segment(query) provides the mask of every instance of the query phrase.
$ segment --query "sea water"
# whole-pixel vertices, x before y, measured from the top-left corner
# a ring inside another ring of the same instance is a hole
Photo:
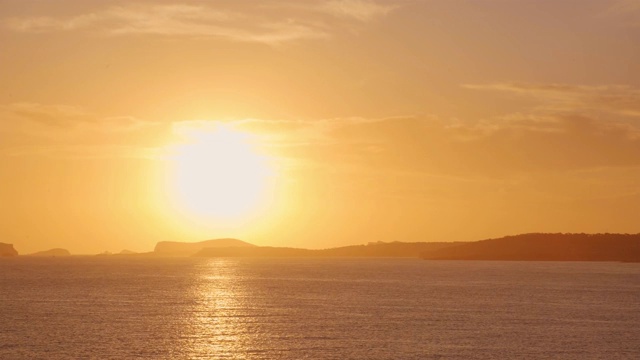
[[[102,257],[38,258],[19,257],[0,260],[0,359],[640,359],[640,263],[429,261],[414,259],[259,259],[237,258],[216,259],[182,258]]]

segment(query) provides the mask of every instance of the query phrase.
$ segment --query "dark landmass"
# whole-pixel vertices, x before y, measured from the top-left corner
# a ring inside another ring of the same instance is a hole
[[[256,246],[237,239],[226,238],[224,239],[215,239],[192,243],[182,242],[175,242],[165,241],[157,243],[154,250],[154,255],[171,256],[191,256],[206,248],[244,248]]]
[[[549,234],[533,233],[467,243],[422,253],[422,259],[439,260],[501,260],[524,261],[607,261],[640,262],[640,234]]]
[[[420,258],[431,260],[499,260],[522,261],[607,261],[640,262],[640,234],[554,234],[532,233],[471,242],[381,242],[325,249],[310,249],[283,247],[258,246],[236,239],[229,238],[208,240],[194,243],[165,241],[157,243],[153,252],[140,253],[124,250],[114,255],[108,251],[97,256],[131,256],[140,257],[171,256],[186,257],[190,256],[205,257],[357,257]],[[66,249],[52,249],[32,254],[30,256],[67,256],[71,255]],[[0,256],[17,256],[18,252],[14,249],[12,244],[0,243]]]
[[[156,255],[156,253],[152,252],[143,252],[141,253],[128,250],[127,251],[126,249],[116,253],[108,251],[107,251],[93,255],[95,256],[102,257],[152,257]],[[187,256],[185,255],[178,255],[167,254],[163,256]]]
[[[216,247],[218,248],[211,247],[203,248],[192,256],[198,257],[308,257],[312,256],[313,250],[296,248],[274,247],[264,247],[254,246],[252,247]]]
[[[463,243],[457,242],[376,242],[365,245],[356,245],[320,250],[316,250],[324,256],[339,257],[419,257],[421,253],[428,251],[433,251],[457,245]]]
[[[44,257],[56,257],[71,256],[71,254],[68,250],[60,248],[55,248],[49,250],[37,252],[35,253],[29,254],[29,256]]]
[[[0,257],[9,257],[18,256],[18,253],[14,248],[12,244],[0,243]]]
[[[432,243],[422,242],[412,243],[396,242],[388,243],[378,242],[365,245],[358,245],[335,248],[314,250],[297,248],[279,247],[263,247],[259,246],[243,247],[206,247],[197,252],[194,256],[203,257],[391,257],[418,258],[422,252],[439,249],[456,245],[457,243]]]

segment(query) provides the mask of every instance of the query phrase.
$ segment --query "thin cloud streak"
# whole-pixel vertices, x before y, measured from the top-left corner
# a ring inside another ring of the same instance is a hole
[[[341,165],[401,171],[412,171],[450,176],[484,176],[497,177],[536,172],[553,172],[565,169],[586,169],[598,167],[640,166],[640,126],[637,122],[640,94],[636,88],[621,86],[586,86],[559,84],[533,84],[497,83],[481,85],[464,85],[470,89],[499,91],[538,98],[546,110],[509,114],[496,118],[465,121],[440,118],[436,116],[372,118],[351,117],[316,120],[278,119],[243,119],[220,122],[215,120],[193,121],[178,121],[162,124],[151,131],[167,132],[174,126],[203,129],[221,123],[252,135],[258,143],[283,161],[293,160],[302,166]],[[71,128],[77,134],[81,132],[100,132],[106,134],[125,131],[146,130],[145,126],[155,124],[130,117],[100,117],[75,107],[34,104],[9,104],[0,107],[3,117],[14,120],[4,123],[4,131],[11,123],[14,131],[34,131],[44,134],[67,134]]]
[[[560,171],[608,167],[640,166],[640,128],[629,124],[582,116],[557,113],[544,115],[530,114],[514,114],[498,118],[472,122],[465,122],[442,119],[434,116],[381,118],[377,119],[351,118],[314,121],[263,120],[255,119],[226,122],[228,126],[258,134],[268,151],[301,167],[335,166],[398,172],[413,172],[443,176],[506,178],[536,173],[554,173]]]
[[[248,14],[216,10],[203,6],[181,5],[159,5],[151,6],[132,5],[116,7],[68,18],[38,17],[13,18],[5,21],[5,25],[11,30],[19,32],[41,33],[86,30],[112,36],[139,35],[204,37],[215,37],[233,41],[274,44],[304,39],[323,38],[327,36],[323,29],[291,20],[278,20],[260,19]]]
[[[623,23],[625,25],[632,27],[640,27],[640,1],[636,0],[618,0],[613,3],[604,13],[603,15],[609,17],[614,17],[620,19]]]
[[[67,131],[77,128],[93,129],[105,132],[120,132],[135,131],[149,126],[155,124],[154,122],[142,120],[131,116],[101,116],[90,112],[80,107],[64,105],[49,105],[34,103],[13,103],[11,104],[0,105],[0,116],[5,120],[0,127],[0,130],[8,130],[18,128],[21,123],[30,123],[36,126],[44,127],[46,131],[55,130]]]
[[[477,90],[493,90],[533,97],[543,101],[551,109],[558,111],[599,111],[629,117],[640,117],[640,89],[629,86],[616,85],[594,86],[586,86],[562,84],[539,84],[517,83],[495,83],[491,84],[467,84],[462,87]]]
[[[394,5],[385,4],[378,2],[363,0],[333,0],[317,5],[314,9],[317,11],[326,13],[338,17],[355,19],[362,22],[367,22],[389,14],[392,11],[398,7]]]
[[[365,0],[335,0],[309,5],[285,5],[277,7],[303,10],[293,14],[266,15],[244,10],[213,9],[207,6],[185,5],[129,5],[112,7],[70,17],[62,18],[44,16],[8,18],[4,22],[5,27],[15,32],[36,33],[87,31],[109,36],[142,35],[221,38],[230,41],[268,44],[274,45],[306,39],[320,39],[329,37],[336,31],[336,27],[330,25],[330,18],[355,21],[364,23],[388,14],[396,7]],[[325,14],[324,18],[314,20],[312,14]]]
[[[104,116],[90,112],[80,107],[64,105],[49,105],[33,103],[13,103],[0,106],[0,138],[7,139],[0,143],[0,156],[40,156],[54,158],[82,158],[149,157],[149,152],[145,145],[139,142],[123,144],[121,137],[134,133],[141,134],[157,130],[157,122],[143,120],[132,116]]]

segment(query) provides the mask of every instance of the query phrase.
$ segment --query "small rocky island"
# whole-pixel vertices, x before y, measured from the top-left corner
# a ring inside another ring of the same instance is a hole
[[[12,244],[0,243],[0,257],[11,257],[16,256],[19,254],[18,253],[14,248]]]
[[[29,255],[31,256],[44,257],[58,257],[71,256],[71,254],[68,250],[60,248],[56,248],[48,250],[37,252]]]
[[[164,256],[191,256],[206,248],[242,248],[255,247],[255,245],[237,239],[229,238],[224,238],[222,239],[215,239],[192,243],[168,241],[163,241],[156,244],[153,254]]]

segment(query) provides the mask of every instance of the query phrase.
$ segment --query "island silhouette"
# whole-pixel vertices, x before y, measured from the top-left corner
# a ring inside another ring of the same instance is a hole
[[[9,257],[18,256],[18,252],[14,249],[13,244],[1,243],[0,241],[0,257]]]
[[[28,255],[30,256],[45,257],[58,257],[71,256],[71,254],[68,250],[60,248],[56,248],[48,250],[42,251],[41,251],[30,254]]]
[[[221,248],[240,248],[238,249],[256,247],[255,245],[237,239],[229,238],[223,238],[221,239],[215,239],[188,243],[190,242],[161,241],[157,243],[153,253],[157,255],[180,256],[190,256],[195,254],[204,249]]]
[[[258,257],[285,257],[380,258],[421,258],[427,260],[480,260],[503,261],[605,261],[640,262],[640,234],[616,234],[554,233],[530,233],[469,242],[371,242],[365,245],[355,245],[322,249],[311,249],[288,247],[258,246],[238,239],[230,238],[213,239],[195,242],[162,241],[157,243],[153,251],[140,253],[125,250],[115,254],[107,252],[97,255],[106,256],[133,257]],[[70,256],[69,250],[56,248],[27,255],[39,257]],[[0,243],[0,257],[13,257],[18,255],[12,244]]]
[[[153,255],[168,256],[221,257],[373,257],[418,258],[429,260],[499,260],[522,261],[611,261],[640,262],[640,234],[592,234],[532,233],[471,242],[380,242],[324,249],[310,249],[287,247],[258,246],[236,239],[215,239],[194,243],[172,242],[162,242],[157,244]]]
[[[523,261],[609,261],[640,262],[640,234],[569,234],[557,233],[553,234],[541,233],[532,233],[466,243],[420,254],[423,259],[438,260],[500,260]]]

